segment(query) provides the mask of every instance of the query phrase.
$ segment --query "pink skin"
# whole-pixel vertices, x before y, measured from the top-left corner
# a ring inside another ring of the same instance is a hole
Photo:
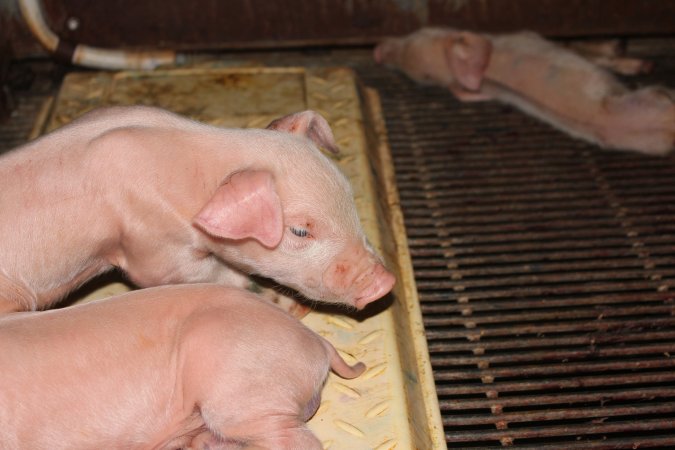
[[[416,81],[447,86],[457,98],[463,101],[499,100],[512,105],[578,138],[592,142],[602,147],[643,152],[647,154],[660,155],[668,153],[675,144],[675,95],[668,89],[654,86],[631,91],[599,65],[609,66],[618,71],[635,73],[647,70],[649,65],[640,60],[608,56],[601,47],[593,47],[591,59],[552,43],[531,32],[494,36],[450,29],[425,28],[403,38],[388,39],[374,49],[374,57],[377,62],[396,67]]]
[[[0,249],[0,312],[43,309],[50,306],[85,281],[116,266],[140,287],[180,283],[212,282],[244,288],[248,283],[247,274],[259,274],[295,289],[312,300],[362,307],[388,293],[395,281],[367,242],[359,221],[348,181],[318,147],[337,151],[330,127],[320,115],[307,111],[279,118],[266,129],[223,129],[200,124],[159,109],[144,107],[117,107],[97,110],[58,130],[0,157]],[[332,268],[338,259],[350,269],[337,274]],[[356,278],[365,273],[371,274],[352,285],[344,282],[344,277]]]
[[[145,289],[91,303],[45,312],[24,312],[0,317],[0,418],[3,448],[57,449],[88,448],[134,449],[219,448],[319,449],[323,446],[304,424],[318,409],[321,389],[330,368],[344,379],[358,377],[366,367],[361,363],[349,367],[330,343],[284,312],[246,291],[212,284],[193,284]]]

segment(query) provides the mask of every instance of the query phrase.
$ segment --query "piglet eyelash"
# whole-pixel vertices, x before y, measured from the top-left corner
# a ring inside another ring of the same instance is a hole
[[[299,237],[305,237],[309,236],[309,232],[307,229],[301,228],[296,228],[291,226],[290,229],[291,233]]]

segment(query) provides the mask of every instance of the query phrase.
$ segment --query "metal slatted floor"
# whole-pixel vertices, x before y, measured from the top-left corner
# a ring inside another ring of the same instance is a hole
[[[370,85],[380,88],[431,356],[448,446],[452,448],[498,447],[525,448],[675,448],[675,212],[675,159],[600,150],[570,138],[506,106],[494,103],[461,104],[443,89],[417,86],[402,77],[384,73],[364,75]]]

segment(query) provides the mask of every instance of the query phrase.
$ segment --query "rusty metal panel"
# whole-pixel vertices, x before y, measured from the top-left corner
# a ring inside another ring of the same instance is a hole
[[[97,2],[86,0],[43,0],[48,19],[53,29],[62,37],[70,41],[105,47],[153,47],[174,48],[182,50],[348,44],[372,44],[383,36],[406,34],[422,26],[452,26],[487,31],[504,31],[530,29],[552,36],[619,34],[626,35],[675,32],[675,2],[664,0],[641,1],[629,0],[409,0],[350,1],[326,0],[307,1],[303,0],[272,1],[260,0],[150,0],[146,1],[116,0]]]
[[[216,0],[155,0],[145,1],[115,0],[104,2],[93,2],[86,0],[46,0],[45,4],[52,27],[60,36],[73,41],[99,46],[159,46],[186,49],[197,48],[201,49],[229,47],[276,47],[286,45],[301,45],[309,43],[365,42],[377,35],[386,34],[388,30],[414,28],[421,23],[419,9],[426,4],[420,0],[400,0],[396,2],[355,0],[348,2],[329,0],[306,1],[302,0],[273,1],[253,0],[220,1]]]
[[[624,35],[632,35],[675,32],[675,2],[670,1],[630,0],[459,0],[452,1],[441,0],[428,0],[429,24],[436,26],[448,25],[485,31],[502,32],[530,29],[548,36],[574,36],[615,34]]]

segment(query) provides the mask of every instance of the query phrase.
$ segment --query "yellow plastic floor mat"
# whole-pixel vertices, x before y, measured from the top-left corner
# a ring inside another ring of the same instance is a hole
[[[349,363],[360,360],[367,364],[368,370],[358,379],[347,381],[331,374],[324,390],[321,407],[309,424],[327,449],[442,449],[446,447],[407,244],[379,100],[375,91],[360,87],[353,72],[345,68],[255,68],[176,69],[151,72],[73,73],[67,76],[58,95],[35,129],[36,134],[52,130],[99,106],[142,104],[162,107],[202,122],[224,127],[264,127],[272,120],[286,114],[306,109],[316,110],[329,121],[342,154],[333,158],[352,182],[360,216],[371,243],[384,257],[386,264],[398,278],[393,294],[386,298],[367,316],[350,316],[332,312],[312,312],[302,321],[332,342]],[[88,294],[86,300],[112,295],[130,289],[121,282],[114,282]]]

